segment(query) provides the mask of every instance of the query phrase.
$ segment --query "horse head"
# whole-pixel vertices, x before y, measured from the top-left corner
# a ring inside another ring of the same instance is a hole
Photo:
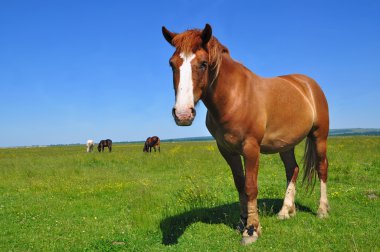
[[[210,50],[212,46],[212,41],[216,42],[216,38],[212,38],[212,27],[208,23],[203,30],[189,30],[179,34],[171,32],[164,27],[162,27],[162,33],[166,40],[176,49],[169,61],[173,74],[173,81],[175,93],[175,104],[172,110],[172,114],[177,125],[182,126],[187,126],[191,125],[196,115],[195,106],[204,94],[209,82],[210,71],[214,70],[213,63],[214,65],[212,54]]]
[[[145,142],[144,145],[143,152],[148,152],[149,150],[149,140],[152,138],[148,137]]]

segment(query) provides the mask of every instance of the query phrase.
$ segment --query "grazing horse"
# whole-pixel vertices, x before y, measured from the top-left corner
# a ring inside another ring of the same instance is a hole
[[[151,137],[148,137],[145,142],[143,150],[143,152],[151,152],[152,147],[156,153],[156,147],[158,147],[158,151],[160,152],[160,141],[159,137],[155,136]]]
[[[328,165],[326,154],[329,125],[328,105],[324,93],[314,80],[304,75],[298,74],[287,75],[271,78],[264,78],[255,74],[231,57],[228,49],[212,36],[212,28],[207,23],[203,30],[194,29],[177,34],[162,27],[162,32],[166,40],[176,49],[169,62],[172,69],[175,95],[175,103],[172,114],[177,125],[182,126],[190,126],[196,114],[195,105],[201,99],[207,108],[206,125],[211,134],[216,140],[219,151],[231,168],[236,188],[239,194],[241,222],[243,223],[241,243],[245,245],[256,241],[260,234],[260,227],[257,202],[258,186],[259,154],[279,153],[286,170],[287,187],[282,208],[277,216],[281,219],[288,219],[296,214],[295,202],[296,182],[299,170],[294,153],[294,147],[306,138],[304,173],[303,180],[308,186],[314,184],[317,174],[320,181],[320,200],[318,212],[319,218],[327,217],[329,208],[326,185]],[[245,172],[242,165],[241,156],[243,157]]]
[[[112,150],[112,140],[108,139],[104,140],[101,140],[98,145],[98,151],[101,152],[101,151],[104,152],[104,147],[108,147],[110,153]]]
[[[87,145],[87,151],[88,153],[93,151],[94,145],[94,141],[92,140],[87,140],[86,147]]]

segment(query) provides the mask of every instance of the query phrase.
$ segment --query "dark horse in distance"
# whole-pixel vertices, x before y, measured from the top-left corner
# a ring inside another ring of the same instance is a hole
[[[143,150],[143,152],[151,152],[152,147],[156,153],[156,148],[157,146],[159,153],[160,151],[160,141],[159,137],[155,136],[151,137],[148,137],[145,142]]]
[[[110,153],[112,150],[112,140],[108,139],[105,140],[101,140],[98,145],[98,151],[101,152],[101,151],[104,152],[104,148],[107,147],[108,147]]]
[[[236,188],[239,194],[241,223],[242,244],[248,244],[256,241],[261,232],[257,202],[259,161],[260,154],[279,153],[285,167],[287,186],[282,208],[277,216],[281,219],[293,217],[296,213],[295,200],[296,184],[299,168],[294,155],[294,147],[306,137],[303,180],[308,185],[313,185],[317,175],[320,181],[320,200],[317,214],[321,218],[327,217],[329,208],[327,196],[327,178],[328,164],[326,152],[329,127],[329,118],[328,105],[324,94],[319,85],[312,78],[299,74],[293,74],[270,78],[260,77],[231,57],[228,48],[221,44],[212,34],[212,27],[207,24],[203,30],[194,29],[179,33],[171,32],[162,26],[163,37],[176,49],[169,62],[172,69],[175,94],[175,103],[172,113],[177,126],[190,126],[195,116],[195,105],[201,99],[207,108],[206,126],[216,141],[221,154],[231,168]],[[241,155],[244,160],[242,164]]]

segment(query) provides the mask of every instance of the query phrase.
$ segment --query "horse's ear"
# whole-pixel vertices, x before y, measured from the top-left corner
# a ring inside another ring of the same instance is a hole
[[[162,31],[163,35],[168,42],[169,44],[173,45],[172,41],[173,39],[177,34],[169,31],[170,30],[167,30],[165,26],[162,26]]]
[[[201,36],[203,44],[206,45],[209,41],[211,39],[212,33],[212,29],[210,25],[208,24],[206,24],[205,27],[202,32]]]

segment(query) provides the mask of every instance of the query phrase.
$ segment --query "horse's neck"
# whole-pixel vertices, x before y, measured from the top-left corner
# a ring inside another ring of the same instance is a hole
[[[222,62],[220,66],[218,75],[212,83],[209,83],[206,94],[202,100],[205,105],[214,118],[218,118],[222,117],[224,113],[228,113],[232,103],[238,103],[240,99],[244,99],[243,96],[246,92],[250,92],[250,90],[247,90],[247,81],[250,80],[250,81],[259,80],[259,77],[250,71],[245,67],[241,64],[235,61],[229,56],[223,56]],[[209,79],[213,80],[214,79],[211,75]]]

